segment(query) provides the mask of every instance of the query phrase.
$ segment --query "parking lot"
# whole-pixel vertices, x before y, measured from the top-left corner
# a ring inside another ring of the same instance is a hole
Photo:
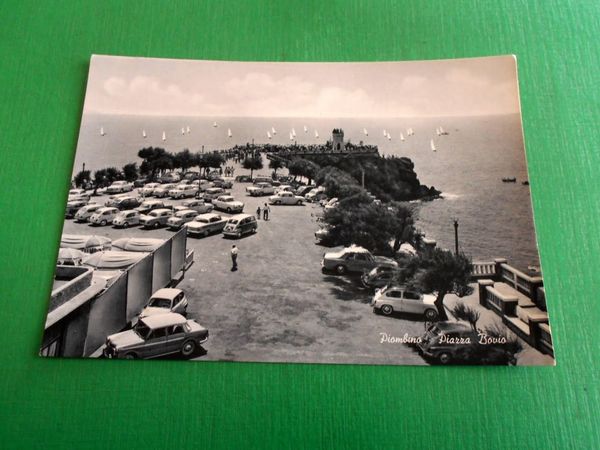
[[[187,246],[195,251],[194,263],[178,287],[184,290],[189,300],[188,315],[210,330],[210,337],[205,346],[206,353],[197,357],[202,360],[392,364],[425,364],[422,358],[409,347],[400,343],[381,343],[381,333],[400,338],[406,334],[411,337],[423,334],[424,325],[421,318],[387,317],[374,314],[368,304],[372,294],[361,288],[357,278],[322,274],[320,264],[323,253],[331,250],[315,244],[314,233],[318,228],[315,215],[321,211],[319,206],[309,204],[302,206],[271,206],[270,221],[259,220],[257,233],[235,240],[226,239],[219,234],[197,239],[189,236]],[[63,233],[104,235],[114,240],[124,236],[149,237],[168,237],[172,232],[167,229],[116,229],[110,226],[96,227],[66,219]],[[254,214],[257,207],[268,201],[268,197],[250,197],[245,194],[246,183],[234,183],[231,195],[245,203],[244,212]],[[238,271],[231,271],[230,249],[233,243],[239,247]],[[96,202],[103,203],[108,197],[92,197]],[[168,203],[179,204],[183,201],[167,199]],[[247,173],[239,169],[235,175]]]

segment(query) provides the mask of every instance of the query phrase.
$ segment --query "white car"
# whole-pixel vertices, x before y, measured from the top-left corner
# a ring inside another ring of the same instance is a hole
[[[332,198],[324,204],[324,209],[326,210],[330,210],[336,208],[339,203],[339,199],[337,198]]]
[[[125,181],[115,181],[108,187],[106,192],[110,194],[121,193],[128,192],[133,190],[133,183],[132,183]]]
[[[203,193],[203,198],[205,202],[211,202],[219,196],[227,194],[227,192],[222,188],[209,188]]]
[[[292,192],[293,194],[294,190],[293,187],[290,185],[282,185],[278,187],[277,187],[275,191],[276,194],[280,192]]]
[[[187,310],[188,302],[184,292],[180,289],[168,288],[164,288],[158,290],[153,294],[145,307],[140,314],[140,318],[171,312],[185,315]]]
[[[209,212],[213,211],[214,207],[211,203],[207,203],[202,200],[190,199],[183,202],[182,205],[175,206],[174,211],[185,210],[190,210],[188,209],[194,210],[199,214],[209,213]]]
[[[213,187],[213,183],[205,179],[200,179],[192,181],[192,185],[197,187],[199,191],[199,192],[203,192],[207,189],[211,187]]]
[[[97,210],[91,215],[89,220],[90,224],[92,224],[104,226],[112,223],[114,219],[119,212],[118,208],[112,207],[102,207]]]
[[[175,188],[177,185],[173,183],[169,183],[167,184],[162,184],[157,187],[153,192],[153,195],[158,198],[161,198],[166,197],[169,195],[169,191]]]
[[[92,203],[84,206],[79,209],[75,214],[74,218],[76,222],[84,222],[88,221],[92,214],[99,209],[103,207],[101,204],[96,203]]]
[[[326,197],[325,190],[324,186],[312,189],[307,195],[306,193],[305,197],[306,201],[313,202],[318,202],[324,198]]]
[[[269,183],[263,182],[259,182],[254,185],[246,188],[246,192],[251,196],[260,196],[271,195],[275,193],[275,188]]]
[[[174,188],[169,191],[169,196],[175,199],[180,199],[185,198],[194,197],[198,191],[198,189],[196,186],[188,184],[179,184]]]
[[[277,194],[269,197],[269,203],[273,205],[302,205],[305,199],[303,197],[294,195],[292,192],[282,191]]]
[[[135,225],[139,225],[140,221],[140,212],[136,210],[126,210],[119,212],[112,222],[113,226],[118,227],[128,228],[130,226]]]
[[[157,228],[161,226],[166,226],[169,218],[173,215],[172,209],[160,208],[158,209],[152,210],[149,214],[145,215],[141,215],[140,220],[141,225],[145,228]]]
[[[244,203],[235,200],[233,196],[229,195],[221,195],[212,201],[214,208],[220,210],[225,211],[228,213],[239,213],[243,211],[244,207]]]
[[[227,223],[227,219],[222,218],[219,214],[208,213],[210,214],[203,214],[198,216],[192,221],[186,224],[187,234],[191,236],[199,237],[201,236],[205,237],[213,233],[220,233]]]
[[[432,321],[438,318],[438,314],[437,309],[434,303],[436,298],[434,295],[426,294],[424,295],[400,286],[388,287],[377,290],[370,304],[373,308],[374,312],[380,312],[386,315],[390,315],[396,312],[423,315],[427,320]]]
[[[161,186],[160,183],[148,183],[143,186],[143,187],[139,189],[139,193],[144,196],[149,196],[153,195],[154,190]]]
[[[197,211],[188,209],[184,210],[178,211],[172,216],[167,220],[167,227],[174,229],[179,229],[186,223],[193,221],[198,215]]]

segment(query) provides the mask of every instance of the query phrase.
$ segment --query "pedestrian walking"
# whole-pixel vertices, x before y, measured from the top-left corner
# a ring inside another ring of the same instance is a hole
[[[238,252],[238,248],[235,246],[237,245],[232,245],[231,254],[232,266],[231,271],[237,271],[238,267],[237,262]]]
[[[261,209],[260,204],[257,208],[256,212],[256,216],[257,220],[260,220],[261,216]]]
[[[266,222],[267,220],[268,222],[269,218],[270,209],[267,203],[265,203],[263,209],[263,217]]]

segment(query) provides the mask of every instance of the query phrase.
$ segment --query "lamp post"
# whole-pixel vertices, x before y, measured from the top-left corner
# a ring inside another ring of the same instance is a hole
[[[459,252],[458,235],[458,230],[459,224],[457,219],[454,219],[454,223],[455,239],[455,253],[458,257]]]

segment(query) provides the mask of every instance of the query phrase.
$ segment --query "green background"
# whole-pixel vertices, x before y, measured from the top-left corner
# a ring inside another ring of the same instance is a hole
[[[0,446],[52,448],[315,448],[319,447],[374,448],[600,448],[598,335],[599,239],[599,69],[600,1],[373,1],[224,1],[206,2],[38,1],[0,1],[0,301]],[[441,368],[139,361],[47,360],[36,357],[45,316],[85,90],[90,53],[179,58],[286,61],[372,61],[452,58],[516,53],[518,59],[524,126],[535,214],[558,363],[556,368],[459,367]]]

